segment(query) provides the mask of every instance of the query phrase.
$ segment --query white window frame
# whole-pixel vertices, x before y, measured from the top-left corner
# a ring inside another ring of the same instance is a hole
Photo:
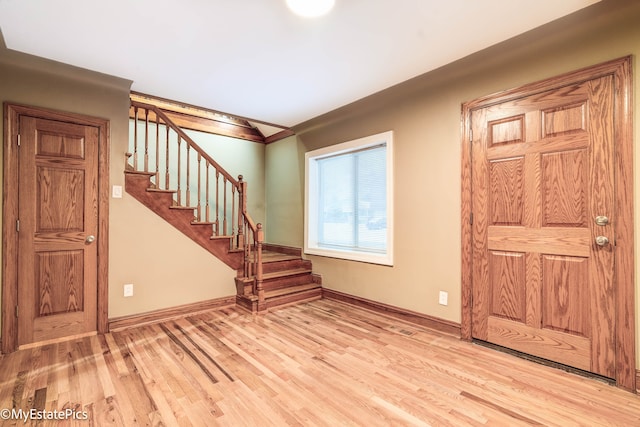
[[[304,254],[309,254],[391,266],[393,265],[394,233],[394,215],[393,202],[394,198],[393,163],[393,130],[330,146],[305,153],[305,205],[304,238]],[[318,194],[319,194],[317,161],[324,158],[361,150],[378,145],[386,143],[386,183],[387,245],[385,253],[376,253],[353,250],[321,247],[318,244]]]

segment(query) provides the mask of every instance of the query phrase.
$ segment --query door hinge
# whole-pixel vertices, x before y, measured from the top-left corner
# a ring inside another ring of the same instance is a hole
[[[16,221],[16,232],[19,232],[20,230],[20,221],[18,218]]]
[[[18,318],[19,316],[19,307],[17,304],[15,307],[15,317]]]
[[[17,136],[17,146],[20,147],[21,145],[21,138],[19,133]]]
[[[470,219],[469,221],[470,225],[473,225],[473,213],[470,214]]]
[[[469,131],[469,136],[470,142],[473,142],[473,132],[471,128]]]

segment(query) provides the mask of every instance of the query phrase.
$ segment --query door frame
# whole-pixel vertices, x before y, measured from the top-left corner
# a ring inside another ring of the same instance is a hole
[[[15,229],[18,218],[18,158],[17,139],[20,116],[27,116],[76,124],[97,127],[99,131],[98,144],[98,225],[97,254],[97,333],[108,333],[108,237],[109,167],[110,140],[109,133],[109,120],[84,115],[4,102],[4,136],[2,230],[3,243],[2,288],[2,353],[8,353],[18,349],[18,323],[16,315],[16,309],[18,302],[18,234]]]
[[[473,242],[472,225],[472,169],[470,125],[472,111],[526,96],[562,87],[572,83],[580,82],[610,75],[614,77],[614,169],[616,222],[615,233],[615,270],[614,287],[617,291],[613,301],[617,309],[615,318],[616,328],[614,335],[616,343],[616,381],[618,386],[632,391],[636,391],[635,334],[635,310],[633,193],[634,189],[633,174],[632,58],[628,56],[509,90],[479,98],[462,105],[461,129],[462,139],[462,167],[461,234],[462,238],[461,317],[461,339],[472,341],[472,288],[473,284],[472,269]]]

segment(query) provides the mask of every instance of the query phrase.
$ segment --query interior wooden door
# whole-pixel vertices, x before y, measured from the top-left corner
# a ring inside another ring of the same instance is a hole
[[[20,136],[18,185],[19,194],[18,279],[18,346],[97,330],[97,269],[98,209],[98,143],[99,131],[97,127],[21,115],[19,123]]]
[[[615,330],[616,326],[614,272],[616,214],[614,199],[613,76],[608,75],[476,109],[471,112],[472,146],[472,311],[471,334],[475,338],[612,378],[616,376]]]

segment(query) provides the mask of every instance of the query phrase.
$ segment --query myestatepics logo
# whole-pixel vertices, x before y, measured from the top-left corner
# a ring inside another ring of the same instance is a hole
[[[55,420],[59,421],[64,420],[89,420],[89,414],[84,411],[77,411],[71,408],[60,410],[55,410],[51,411],[32,409],[28,410],[18,409],[5,409],[0,410],[0,419],[5,420],[22,420],[25,424],[29,421],[48,420]]]

